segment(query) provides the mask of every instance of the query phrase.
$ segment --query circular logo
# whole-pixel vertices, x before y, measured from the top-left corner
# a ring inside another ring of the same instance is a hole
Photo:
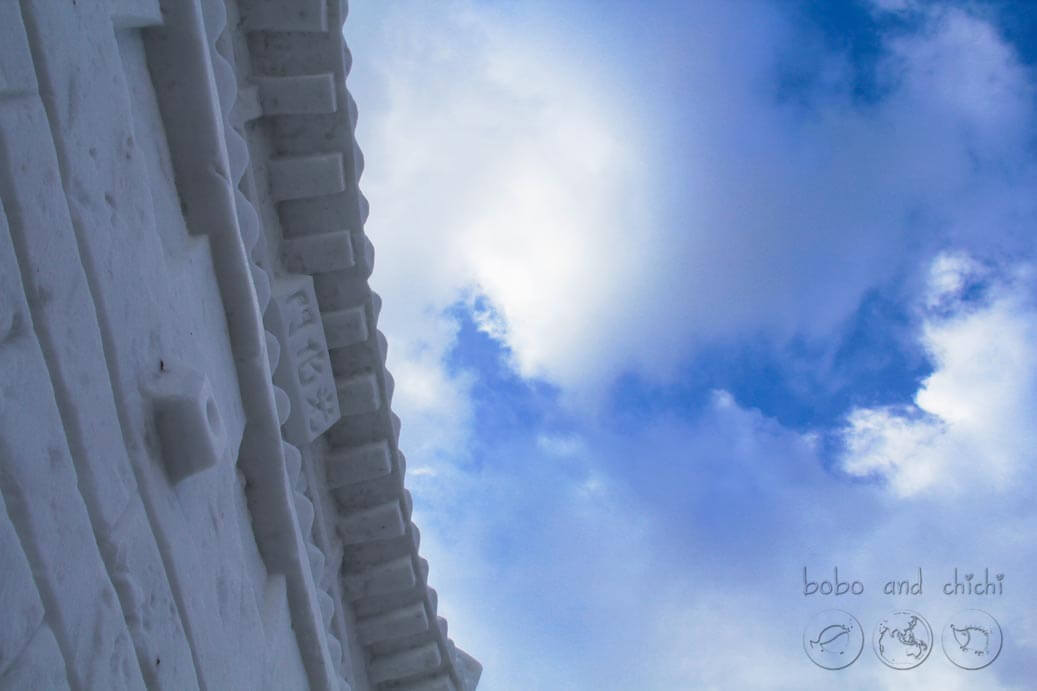
[[[914,668],[922,664],[928,657],[932,647],[933,635],[930,625],[920,614],[909,610],[900,610],[892,613],[880,621],[875,629],[873,637],[873,647],[880,660],[893,669],[905,670]]]
[[[1001,650],[1003,638],[999,623],[989,613],[975,609],[965,609],[953,616],[944,629],[942,636],[942,644],[945,654],[952,663],[963,669],[976,670],[990,665],[997,657]]]
[[[803,638],[804,649],[810,660],[824,669],[837,670],[847,667],[857,660],[863,649],[864,636],[860,624],[854,616],[842,610],[833,609],[823,611],[813,616],[804,629]]]

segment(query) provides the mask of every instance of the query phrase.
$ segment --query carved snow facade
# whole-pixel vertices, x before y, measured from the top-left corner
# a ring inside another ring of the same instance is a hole
[[[368,206],[357,185],[364,161],[354,140],[357,109],[344,83],[351,59],[340,30],[347,11],[345,0],[0,0],[0,556],[0,688],[318,689],[472,691],[481,666],[451,642],[422,558],[398,444],[399,420],[390,409],[394,381],[385,368],[386,340],[377,329],[380,300],[368,287],[374,249],[363,231]]]

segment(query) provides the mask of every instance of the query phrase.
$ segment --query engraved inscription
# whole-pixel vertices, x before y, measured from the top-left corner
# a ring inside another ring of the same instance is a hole
[[[293,336],[301,329],[311,325],[316,321],[314,306],[310,296],[306,295],[305,291],[300,290],[293,293],[287,298],[286,305],[289,313],[288,318],[288,327],[289,335]]]
[[[312,396],[307,397],[307,401],[314,411],[319,411],[320,415],[312,415],[307,419],[311,431],[320,434],[339,418],[338,398],[335,390],[320,386]]]
[[[291,401],[291,413],[284,425],[285,437],[294,444],[307,444],[328,429],[341,416],[323,326],[310,277],[305,275],[291,275],[275,281],[271,306],[266,315],[268,326],[278,339],[281,347],[281,357],[274,375],[275,383],[286,391]]]

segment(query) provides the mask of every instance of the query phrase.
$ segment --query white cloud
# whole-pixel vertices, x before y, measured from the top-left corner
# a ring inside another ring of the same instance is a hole
[[[942,255],[933,262],[927,304],[943,308],[928,315],[919,337],[934,364],[934,372],[923,381],[911,406],[856,409],[849,414],[844,435],[847,446],[842,465],[847,472],[860,476],[877,475],[887,480],[892,490],[904,497],[935,489],[956,492],[981,488],[1003,490],[1025,472],[1029,478],[1037,465],[1037,440],[1032,423],[1037,413],[1037,311],[1033,303],[1034,282],[1028,270],[1018,269],[1002,280],[991,279],[984,298],[979,301],[965,297],[965,288],[978,278],[990,272],[965,254]]]
[[[570,458],[579,456],[586,452],[586,448],[583,439],[575,435],[554,435],[542,434],[537,437],[537,446],[550,455],[561,458]]]
[[[583,461],[565,465],[532,444],[529,449],[495,448],[502,461],[472,472],[449,468],[441,477],[419,477],[411,486],[421,505],[436,508],[415,518],[423,528],[422,550],[432,564],[431,578],[456,640],[485,663],[484,691],[520,689],[785,689],[792,691],[831,689],[832,673],[814,668],[802,654],[801,627],[811,615],[836,603],[802,597],[801,569],[805,564],[816,577],[838,564],[842,573],[867,583],[867,596],[837,605],[851,608],[869,631],[879,616],[904,603],[880,594],[882,580],[925,570],[929,597],[909,604],[922,610],[936,629],[964,603],[940,596],[939,588],[954,568],[994,568],[1008,575],[1012,592],[991,606],[1010,635],[1003,660],[984,679],[985,689],[1025,688],[1026,673],[1032,674],[1033,625],[1028,615],[1037,604],[1037,592],[1024,586],[1036,577],[1031,536],[1036,521],[1026,490],[973,500],[900,501],[866,485],[849,485],[824,472],[810,440],[717,391],[701,418],[691,422],[665,417],[621,438],[600,428],[580,435]],[[888,673],[868,649],[860,661],[838,678],[847,689],[966,688],[975,680],[945,663],[941,652],[908,678]]]
[[[970,256],[962,252],[945,252],[938,255],[930,264],[926,297],[926,306],[929,310],[940,308],[951,309],[959,304],[964,290],[985,276],[987,272],[986,268]]]
[[[568,392],[600,393],[621,369],[664,377],[698,345],[751,335],[824,337],[844,322],[866,291],[903,273],[935,245],[948,242],[983,254],[992,244],[1022,242],[1034,217],[1033,176],[1025,146],[1034,116],[1030,77],[990,24],[957,8],[929,12],[923,31],[889,40],[877,67],[883,100],[866,106],[854,102],[846,58],[816,46],[803,49],[822,80],[801,99],[778,100],[775,80],[799,29],[783,14],[762,3],[691,3],[660,23],[628,24],[624,36],[609,44],[574,28],[596,20],[580,10],[477,4],[461,0],[434,4],[413,0],[353,7],[355,70],[350,79],[361,106],[359,137],[369,162],[362,184],[373,205],[368,228],[380,252],[373,282],[386,298],[383,325],[397,348],[392,362],[416,344],[441,357],[452,341],[437,336],[442,309],[484,295],[490,308],[479,312],[481,328],[506,345],[519,374],[547,378]],[[622,10],[603,8],[609,22],[623,21]],[[994,239],[987,230],[992,222],[1005,230]]]
[[[846,488],[822,472],[814,436],[797,434],[719,391],[695,424],[660,421],[629,439],[603,433],[531,437],[523,448],[492,448],[493,457],[474,468],[464,463],[471,429],[473,373],[455,373],[443,363],[456,342],[458,325],[443,310],[461,301],[472,309],[478,327],[504,344],[516,371],[560,383],[566,391],[600,391],[624,367],[663,376],[698,344],[759,334],[825,336],[854,309],[865,291],[905,270],[937,245],[966,248],[934,268],[924,341],[939,366],[907,415],[891,408],[858,411],[856,473],[882,473],[902,495],[933,487],[932,478],[971,478],[967,462],[946,474],[946,455],[925,454],[925,444],[978,454],[997,479],[1018,472],[1024,418],[1034,410],[1020,375],[1032,361],[1033,323],[1018,277],[993,290],[980,308],[965,308],[971,272],[992,244],[1009,253],[1033,220],[1032,179],[1021,144],[1033,131],[1029,81],[1013,54],[984,21],[956,9],[930,15],[923,32],[891,42],[879,68],[885,99],[865,106],[853,102],[844,57],[816,51],[823,86],[802,103],[774,98],[775,55],[798,38],[796,27],[763,3],[689,3],[663,18],[646,11],[598,46],[580,18],[561,32],[544,29],[560,16],[535,4],[409,1],[354,4],[347,30],[356,61],[350,82],[360,106],[360,140],[369,164],[361,185],[373,203],[368,229],[379,251],[373,283],[386,300],[380,327],[388,334],[400,414],[423,545],[452,635],[486,665],[485,689],[758,687],[825,688],[831,677],[800,683],[801,652],[782,638],[756,638],[759,666],[744,665],[743,636],[792,629],[788,609],[759,609],[803,557],[859,563],[881,574],[889,544],[908,562],[939,549],[945,561],[987,544],[994,556],[1026,542],[1003,525],[981,532],[943,505],[931,523],[867,487]],[[928,671],[913,677],[950,689],[960,679]],[[859,688],[880,688],[889,678],[869,675]],[[1018,375],[984,370],[986,357]],[[997,349],[980,336],[994,330],[1003,336]],[[587,4],[603,14],[619,3]]]
[[[417,459],[425,459],[447,454],[454,458],[464,457],[472,414],[470,392],[474,379],[473,373],[463,370],[452,374],[443,366],[443,354],[449,346],[447,342],[392,358],[390,370],[396,383],[392,407],[402,420],[400,447]]]

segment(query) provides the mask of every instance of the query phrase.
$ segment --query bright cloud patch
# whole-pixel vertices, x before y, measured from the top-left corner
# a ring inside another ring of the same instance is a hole
[[[665,378],[700,345],[752,335],[823,338],[842,326],[867,291],[905,274],[936,245],[948,241],[983,256],[990,248],[990,223],[1006,229],[1000,240],[1024,237],[1035,214],[1029,191],[1037,184],[1026,150],[1034,108],[1028,75],[990,23],[958,9],[926,13],[922,31],[888,37],[874,69],[884,96],[871,105],[856,103],[847,57],[800,39],[793,19],[763,3],[684,3],[661,14],[601,5],[504,4],[412,1],[362,4],[353,7],[354,49],[365,60],[349,79],[362,100],[359,133],[369,164],[362,182],[373,209],[367,228],[383,257],[372,279],[386,300],[382,328],[393,335],[394,359],[418,350],[442,357],[453,343],[438,323],[444,309],[474,295],[485,301],[481,325],[509,349],[511,365],[523,376],[547,378],[569,392],[601,393],[619,370]],[[775,86],[786,63],[801,65],[799,79],[809,87]],[[625,27],[611,43],[585,29],[611,23]]]
[[[907,496],[934,489],[959,491],[977,487],[1004,489],[1024,470],[1032,470],[1037,462],[1037,441],[1032,422],[1037,411],[1037,313],[1033,304],[1034,280],[1027,270],[977,287],[976,281],[988,273],[981,265],[964,255],[941,255],[932,265],[927,303],[931,311],[924,324],[920,338],[936,369],[922,384],[911,406],[856,409],[849,414],[844,435],[847,448],[842,467],[852,475],[884,477],[897,494]],[[973,290],[985,293],[981,298],[968,298]]]
[[[420,350],[443,358],[453,341],[437,336],[436,319],[448,306],[468,301],[484,331],[510,346],[511,364],[525,377],[558,373],[604,324],[614,324],[630,304],[624,296],[653,261],[643,188],[644,148],[622,109],[630,107],[607,87],[604,73],[566,52],[569,47],[510,16],[508,10],[462,2],[435,3],[404,2],[393,7],[374,4],[353,9],[354,21],[365,22],[364,11],[375,29],[353,40],[356,52],[381,57],[361,78],[372,80],[361,112],[359,133],[370,163],[362,183],[373,210],[367,229],[389,262],[380,264],[372,280],[385,299],[382,327],[392,334],[397,358]],[[584,375],[604,378],[602,358],[592,357],[583,362]],[[377,51],[363,49],[369,40],[379,43]]]

